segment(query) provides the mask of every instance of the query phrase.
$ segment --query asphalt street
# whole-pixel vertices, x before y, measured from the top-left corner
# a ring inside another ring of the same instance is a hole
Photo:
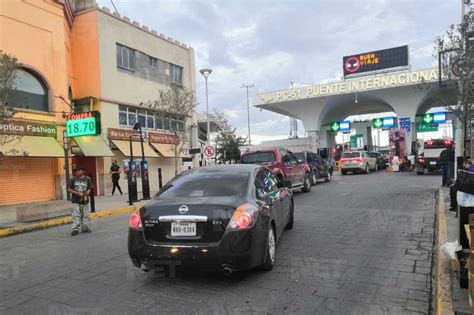
[[[174,278],[167,278],[161,271],[145,273],[131,265],[127,252],[127,235],[128,215],[107,218],[92,222],[93,233],[71,237],[69,225],[0,239],[0,314],[32,313],[39,314],[169,313],[180,314],[277,314],[285,313],[312,314],[391,314],[428,313],[431,287],[431,266],[435,213],[435,195],[441,176],[419,176],[405,173],[391,174],[382,171],[367,175],[334,176],[332,183],[320,183],[308,194],[295,193],[295,222],[293,230],[287,231],[278,243],[276,268],[269,272],[252,270],[227,277],[220,273],[179,270]]]

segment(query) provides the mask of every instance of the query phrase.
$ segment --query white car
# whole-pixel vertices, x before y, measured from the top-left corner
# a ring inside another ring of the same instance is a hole
[[[370,170],[377,171],[378,167],[376,162],[376,158],[369,156],[368,151],[353,151],[349,152],[344,152],[340,160],[341,170],[342,175],[346,175],[349,172],[362,172],[368,174]]]

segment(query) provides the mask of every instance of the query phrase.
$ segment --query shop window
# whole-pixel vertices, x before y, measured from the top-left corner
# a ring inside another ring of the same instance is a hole
[[[8,97],[7,101],[8,105],[17,108],[22,108],[35,110],[49,112],[48,103],[48,91],[45,82],[41,77],[29,70],[24,68],[16,71],[17,78],[15,84],[15,89],[10,90],[8,93]]]
[[[116,45],[117,55],[117,66],[123,68],[134,71],[135,69],[135,50],[132,49],[118,44]]]

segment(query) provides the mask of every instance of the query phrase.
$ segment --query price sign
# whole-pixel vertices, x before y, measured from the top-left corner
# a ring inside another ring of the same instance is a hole
[[[101,133],[100,122],[100,113],[96,111],[91,112],[77,113],[72,114],[67,117],[66,130],[68,137],[74,137],[85,136],[96,135]]]

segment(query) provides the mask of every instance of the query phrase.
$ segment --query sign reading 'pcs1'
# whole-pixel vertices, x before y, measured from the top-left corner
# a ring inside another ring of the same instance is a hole
[[[66,127],[68,137],[75,137],[96,135],[101,133],[100,112],[96,111],[92,111],[90,112],[74,113],[67,116],[67,120]]]
[[[344,76],[366,72],[398,67],[408,66],[408,46],[404,46],[398,47],[375,51],[362,53],[343,57],[343,64]]]

